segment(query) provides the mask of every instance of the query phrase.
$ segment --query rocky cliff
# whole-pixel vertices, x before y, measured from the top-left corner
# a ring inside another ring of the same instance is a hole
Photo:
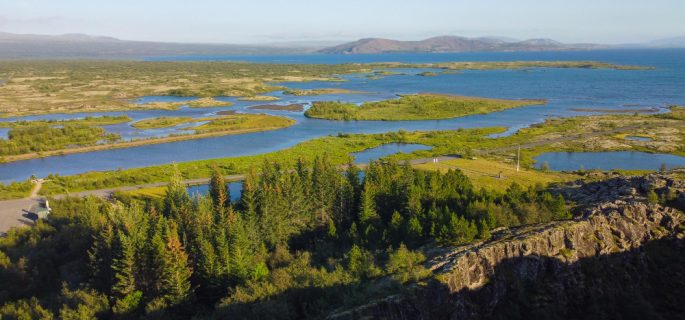
[[[580,205],[575,220],[522,227],[497,233],[487,242],[460,247],[439,249],[428,263],[436,278],[414,286],[403,294],[386,298],[361,307],[332,315],[333,319],[426,319],[555,318],[561,319],[576,318],[682,318],[685,314],[685,306],[678,302],[685,292],[685,249],[684,232],[685,214],[671,207],[646,203],[647,193],[654,189],[668,205],[679,205],[685,203],[685,184],[680,173],[650,175],[646,177],[615,177],[592,183],[572,183],[556,190]]]

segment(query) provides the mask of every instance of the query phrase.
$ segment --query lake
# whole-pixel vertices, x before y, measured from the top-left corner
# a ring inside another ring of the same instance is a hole
[[[242,191],[242,182],[240,181],[233,182],[227,183],[229,190],[229,197],[232,202],[238,201],[240,199]],[[198,185],[188,186],[186,189],[189,194],[194,197],[199,195],[200,196],[204,196],[208,194],[209,190],[209,185],[205,184]]]
[[[265,93],[280,98],[279,104],[301,103],[306,105],[323,100],[333,101],[337,100],[358,103],[394,98],[399,94],[427,92],[514,99],[541,98],[549,100],[547,105],[522,107],[484,115],[477,115],[445,120],[387,122],[377,121],[333,121],[305,118],[301,112],[253,110],[247,108],[266,103],[241,101],[231,97],[217,97],[218,100],[235,102],[234,107],[194,108],[183,107],[177,110],[148,110],[78,114],[58,114],[0,119],[5,121],[45,119],[71,119],[85,116],[126,114],[135,121],[162,116],[186,116],[198,118],[216,115],[218,111],[231,110],[249,113],[268,113],[293,118],[297,123],[291,127],[274,131],[228,136],[68,155],[0,164],[0,181],[4,183],[26,179],[33,174],[41,178],[51,173],[70,175],[93,170],[112,170],[204,159],[250,155],[277,151],[314,138],[341,133],[378,133],[402,130],[444,130],[496,126],[507,127],[507,131],[494,137],[513,134],[518,130],[552,117],[566,117],[598,113],[573,111],[579,109],[603,109],[616,110],[639,107],[656,107],[664,110],[670,104],[685,105],[685,50],[619,50],[609,51],[424,54],[258,56],[202,57],[176,57],[171,60],[235,60],[255,62],[329,63],[389,61],[410,62],[536,60],[595,60],[613,63],[655,66],[655,70],[628,71],[593,69],[549,69],[543,68],[519,70],[467,71],[430,77],[416,76],[416,71],[370,79],[360,74],[343,76],[345,82],[327,82],[281,83],[292,89],[338,88],[365,92],[358,94],[340,94],[317,96],[289,96],[280,91]],[[181,127],[152,130],[138,130],[126,123],[104,127],[109,132],[118,133],[126,140],[164,136],[183,132]],[[139,103],[159,101],[189,101],[192,97],[140,97]]]
[[[619,151],[615,152],[553,152],[541,154],[535,158],[536,162],[536,167],[540,168],[546,161],[549,165],[550,170],[561,171],[573,171],[581,169],[597,169],[605,171],[614,169],[637,170],[659,170],[663,164],[669,169],[680,167],[685,167],[685,157],[666,154],[651,153],[627,151]]]

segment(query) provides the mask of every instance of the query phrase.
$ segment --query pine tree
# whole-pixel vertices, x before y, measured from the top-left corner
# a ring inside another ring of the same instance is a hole
[[[238,282],[241,282],[247,279],[249,275],[249,259],[252,253],[250,241],[246,232],[245,220],[244,220],[239,216],[232,225],[229,235],[229,240],[230,264],[229,268],[231,277]]]
[[[379,221],[378,213],[376,212],[375,205],[374,195],[369,183],[365,183],[361,198],[361,206],[359,216],[359,227],[361,231],[362,242],[367,243],[374,243],[378,238],[376,225]]]
[[[114,272],[114,284],[112,291],[116,298],[115,304],[112,310],[117,314],[129,314],[135,311],[139,306],[142,295],[142,292],[138,291],[136,287],[136,279],[137,269],[135,255],[136,255],[135,248],[131,240],[122,231],[117,232],[118,247],[119,251],[114,259],[112,268]]]
[[[191,285],[190,283],[191,271],[188,265],[188,257],[180,241],[177,228],[174,222],[170,222],[168,231],[166,235],[166,249],[163,255],[163,266],[161,278],[161,292],[162,296],[170,306],[176,305],[187,301],[191,293]]]
[[[94,235],[93,243],[88,253],[91,280],[93,287],[105,292],[111,289],[113,278],[113,273],[112,269],[113,263],[113,246],[115,239],[115,235],[114,230],[111,224],[107,223],[102,227],[98,233]]]
[[[478,220],[477,226],[478,234],[477,232],[476,238],[483,240],[489,239],[491,235],[488,224],[483,220]]]
[[[215,211],[220,215],[224,214],[224,209],[230,204],[230,200],[228,195],[230,191],[229,190],[224,178],[219,169],[215,164],[211,169],[212,171],[209,187],[209,194],[215,207]]]
[[[406,225],[406,233],[408,242],[412,244],[418,244],[422,240],[423,236],[423,228],[417,216],[412,216],[408,221]]]
[[[166,194],[163,202],[164,204],[164,213],[166,217],[170,217],[177,221],[181,221],[180,217],[183,211],[189,207],[191,202],[190,196],[188,195],[186,187],[183,183],[181,174],[177,166],[174,165],[171,179],[169,185],[168,183]]]

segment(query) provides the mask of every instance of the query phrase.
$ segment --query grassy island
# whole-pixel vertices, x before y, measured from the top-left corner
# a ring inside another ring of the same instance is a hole
[[[264,114],[236,114],[213,118],[200,119],[203,120],[213,119],[207,123],[195,127],[187,128],[187,130],[194,130],[197,134],[206,133],[210,133],[221,132],[229,134],[245,133],[250,132],[264,131],[287,127],[294,124],[295,120],[288,118],[275,116]]]
[[[64,120],[40,120],[32,121],[0,122],[0,127],[9,127],[8,140],[0,139],[0,157],[13,156],[31,153],[35,154],[60,150],[68,148],[93,146],[99,144],[116,142],[121,138],[118,134],[106,133],[101,126],[128,122],[132,120],[127,115],[117,116],[87,117],[82,119]],[[8,160],[0,158],[0,160]]]
[[[156,129],[172,127],[178,125],[194,120],[190,117],[160,117],[154,118],[141,120],[136,122],[130,125],[138,129]]]
[[[283,93],[287,95],[302,96],[328,95],[331,94],[358,94],[363,92],[346,89],[338,88],[322,88],[318,89],[299,89],[285,90]]]
[[[249,96],[238,99],[241,101],[275,101],[279,100],[279,98],[271,96],[260,95],[257,95],[253,96]]]
[[[20,127],[10,130],[10,140],[0,140],[0,162],[10,162],[57,155],[88,152],[119,148],[135,147],[144,145],[205,138],[216,136],[239,134],[280,129],[294,124],[295,120],[289,118],[260,114],[236,114],[218,117],[196,118],[182,117],[177,118],[169,117],[164,117],[139,121],[137,127],[146,129],[168,127],[183,123],[201,121],[209,121],[206,124],[182,129],[193,131],[190,135],[179,131],[180,135],[173,135],[166,137],[120,142],[120,135],[106,133],[103,128],[95,126],[73,125],[65,125],[58,128],[43,126]]]
[[[379,120],[392,121],[446,119],[475,114],[482,114],[529,105],[544,104],[545,100],[511,100],[431,94],[404,95],[398,99],[364,103],[360,106],[351,103],[333,102],[317,102],[304,114],[308,117],[313,118],[335,120]]]
[[[233,103],[229,101],[220,101],[210,97],[204,97],[206,98],[201,98],[187,103],[187,105],[191,107],[192,108],[197,108],[218,107],[228,107],[233,105]]]
[[[28,121],[0,122],[0,127],[7,128],[30,127],[39,127],[50,126],[54,127],[68,125],[93,126],[101,126],[130,122],[132,119],[126,115],[122,115],[120,116],[110,116],[86,117],[81,119],[59,120],[42,120]]]

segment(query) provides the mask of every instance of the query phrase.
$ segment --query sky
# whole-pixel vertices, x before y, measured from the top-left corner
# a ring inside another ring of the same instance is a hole
[[[416,40],[438,35],[483,36],[498,36],[518,39],[549,38],[564,42],[623,43],[634,43],[669,37],[685,36],[685,0],[419,0],[280,0],[183,0],[0,0],[0,31],[16,33],[45,34],[79,33],[110,36],[130,40],[207,43],[268,43],[302,41],[345,41],[368,37],[380,37],[404,40]]]

